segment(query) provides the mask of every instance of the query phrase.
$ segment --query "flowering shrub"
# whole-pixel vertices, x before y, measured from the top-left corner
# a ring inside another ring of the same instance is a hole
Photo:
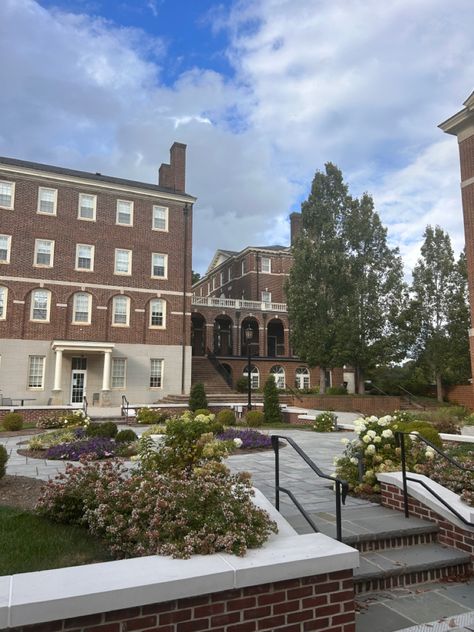
[[[59,428],[63,427],[63,421],[61,416],[57,415],[51,415],[49,416],[41,417],[37,422],[35,427],[42,429],[46,429]]]
[[[337,417],[334,413],[330,412],[324,412],[316,416],[314,426],[313,424],[313,429],[318,432],[332,432],[336,425]]]
[[[80,426],[87,427],[90,423],[90,418],[85,414],[83,410],[78,409],[73,411],[72,411],[61,418],[63,427],[67,428]]]
[[[233,441],[235,446],[244,449],[256,449],[271,448],[271,437],[255,430],[251,429],[243,429],[229,428],[216,436],[221,441]],[[240,445],[236,444],[236,440],[241,441]]]
[[[75,428],[67,429],[61,428],[50,432],[34,436],[30,438],[27,445],[29,450],[45,450],[53,446],[74,441],[78,438],[78,433],[85,433],[82,428],[73,429]]]
[[[143,432],[141,436],[157,435],[166,434],[166,425],[162,424],[154,424]]]
[[[138,409],[136,416],[136,422],[140,424],[145,424],[145,425],[166,423],[166,422],[169,417],[169,413],[160,410],[146,407],[141,407],[143,408]]]
[[[88,439],[78,440],[68,443],[63,443],[50,447],[47,451],[45,456],[49,459],[62,459],[74,461],[79,461],[81,457],[86,456],[96,459],[100,459],[115,456],[117,445],[114,441],[106,437],[93,437]]]
[[[451,464],[440,455],[434,453],[432,458],[425,463],[415,466],[415,471],[424,475],[460,495],[461,500],[474,507],[474,503],[473,472],[463,470]],[[474,450],[470,450],[462,456],[453,453],[454,458],[464,466],[468,468],[474,468]],[[452,447],[445,450],[448,454],[451,451]]]

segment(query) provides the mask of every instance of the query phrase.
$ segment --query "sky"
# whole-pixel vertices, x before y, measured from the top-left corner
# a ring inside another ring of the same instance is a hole
[[[299,210],[310,189],[314,173],[330,161],[339,166],[352,194],[371,193],[393,246],[399,246],[408,272],[416,262],[426,224],[439,225],[450,234],[456,253],[464,247],[457,139],[442,133],[437,125],[458,111],[473,89],[474,65],[474,2],[465,0],[285,0],[0,0],[0,151],[1,155],[156,183],[159,164],[168,161],[172,141],[187,143],[187,192],[198,197],[194,214],[193,268],[204,273],[217,248],[239,250],[249,245],[289,244],[289,213]]]

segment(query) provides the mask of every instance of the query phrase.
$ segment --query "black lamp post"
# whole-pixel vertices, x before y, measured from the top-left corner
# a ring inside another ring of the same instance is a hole
[[[252,410],[251,395],[251,341],[253,337],[253,330],[250,324],[244,329],[246,344],[247,344],[248,360],[247,370],[248,374],[248,404],[247,409],[248,411]]]

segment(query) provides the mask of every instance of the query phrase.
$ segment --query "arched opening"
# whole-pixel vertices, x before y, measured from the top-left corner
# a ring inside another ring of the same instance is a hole
[[[267,330],[267,353],[268,357],[281,357],[285,355],[284,336],[284,330],[283,323],[277,319],[273,319],[268,323]]]
[[[285,387],[285,371],[283,367],[279,365],[276,365],[271,368],[270,372],[274,377],[276,385],[278,389],[284,389]]]
[[[204,356],[206,348],[206,322],[204,317],[198,313],[193,313],[191,317],[191,336],[192,354],[196,356]]]
[[[213,350],[216,355],[227,356],[232,355],[232,335],[233,323],[230,317],[225,315],[219,315],[214,322],[214,331]]]
[[[250,376],[251,374],[251,386],[252,390],[257,390],[260,386],[260,374],[259,370],[255,365],[251,365]],[[243,370],[243,375],[248,381],[248,367],[245,367],[244,372]]]
[[[250,340],[250,350],[252,356],[259,356],[259,327],[258,323],[256,319],[252,317],[247,317],[242,321],[241,326],[241,356],[248,356],[248,344],[245,331],[250,327],[252,331],[252,336]]]
[[[295,387],[298,389],[310,389],[310,373],[307,367],[300,367],[296,369],[295,380]]]

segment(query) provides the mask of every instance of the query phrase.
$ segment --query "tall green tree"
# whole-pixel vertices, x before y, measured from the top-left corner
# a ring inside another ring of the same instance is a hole
[[[447,331],[450,342],[447,372],[445,377],[451,383],[467,383],[471,376],[471,367],[469,347],[469,330],[471,326],[468,291],[467,266],[465,252],[462,251],[455,265],[453,291],[449,305]]]
[[[413,350],[417,362],[429,370],[436,384],[437,396],[439,401],[443,400],[442,381],[449,375],[450,367],[457,365],[454,357],[458,352],[465,357],[468,352],[468,315],[466,303],[465,264],[463,258],[456,265],[449,235],[439,227],[427,226],[424,235],[424,241],[421,247],[421,255],[413,271],[412,292],[412,304],[413,322],[417,335]]]

